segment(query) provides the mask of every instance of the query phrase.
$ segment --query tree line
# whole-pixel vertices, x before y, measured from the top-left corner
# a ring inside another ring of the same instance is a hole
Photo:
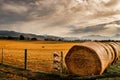
[[[11,40],[36,40],[38,39],[34,37],[32,38],[26,37],[23,35],[21,35],[17,37],[11,36],[0,36],[0,39]]]
[[[64,40],[64,38],[59,38],[55,39],[48,37],[50,38],[45,38],[44,41],[61,41],[74,42],[83,42],[88,41],[101,42],[120,42],[120,40],[92,40],[88,39],[80,40]],[[39,40],[35,37],[31,37],[33,38],[27,37],[26,37],[23,35],[19,35],[18,37],[10,36],[0,36],[0,39],[9,40],[30,40],[34,41]]]
[[[34,41],[39,40],[35,37],[32,37],[32,38],[24,36],[25,35],[19,35],[18,37],[16,36],[17,37],[13,36],[0,36],[0,39],[9,40],[30,40]],[[46,41],[64,41],[63,38],[55,38],[47,37],[42,40]]]

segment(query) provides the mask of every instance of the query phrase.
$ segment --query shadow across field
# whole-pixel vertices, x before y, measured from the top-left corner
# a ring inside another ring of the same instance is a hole
[[[11,74],[23,77],[26,77],[27,79],[36,80],[40,79],[45,80],[49,80],[47,79],[52,80],[56,79],[55,80],[57,79],[58,80],[62,77],[59,75],[50,73],[40,72],[34,72],[30,70],[24,70],[24,69],[12,66],[3,64],[0,64],[0,72],[2,72],[6,74]]]
[[[81,77],[77,76],[73,76],[68,74],[64,74],[64,76],[62,73],[62,75],[50,73],[42,72],[34,72],[30,70],[25,70],[21,68],[16,67],[3,64],[0,64],[0,72],[1,72],[5,75],[0,76],[3,77],[6,75],[4,74],[10,74],[19,76],[27,78],[29,80],[93,80],[94,78],[94,80],[98,79],[102,79],[103,80],[103,78],[111,78],[120,77],[120,73],[115,72],[113,73],[106,73],[102,75],[98,75],[88,76]]]

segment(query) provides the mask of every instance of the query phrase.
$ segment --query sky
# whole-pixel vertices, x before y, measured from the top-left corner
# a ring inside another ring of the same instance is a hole
[[[65,37],[80,37],[90,35],[91,35],[112,36],[120,34],[120,0],[0,0],[0,30],[8,30],[26,33],[31,33],[41,35],[51,35]]]

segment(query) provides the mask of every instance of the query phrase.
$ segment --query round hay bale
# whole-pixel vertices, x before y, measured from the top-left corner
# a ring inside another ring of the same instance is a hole
[[[111,47],[112,46],[109,46],[109,45],[98,42],[86,42],[84,43],[79,44],[81,45],[76,45],[71,48],[68,52],[65,58],[66,66],[67,64],[68,69],[72,74],[80,76],[96,75],[102,74],[104,71],[108,66],[111,62],[113,62],[115,55],[114,57],[114,53]],[[107,47],[108,45],[109,47]]]
[[[119,47],[120,48],[120,42],[116,42]],[[120,54],[119,53],[119,55],[120,55]],[[119,56],[119,58],[120,58],[120,57]],[[119,49],[119,50],[120,50],[120,49]]]
[[[109,65],[107,66],[112,65],[110,64],[114,61],[115,57],[114,51],[112,47],[108,44],[106,43],[102,43],[98,42],[98,44],[99,44],[103,47],[104,47],[108,54],[108,57]]]
[[[114,52],[115,58],[113,62],[113,63],[117,63],[115,62],[119,59],[117,58],[120,58],[120,45],[118,43],[114,42],[109,42],[108,44],[113,48]]]
[[[120,46],[120,42],[116,42],[119,46]]]

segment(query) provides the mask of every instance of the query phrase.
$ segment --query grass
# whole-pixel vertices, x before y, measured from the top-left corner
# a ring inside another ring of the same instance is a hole
[[[116,64],[112,65],[107,69],[107,73],[104,74],[116,73],[120,73],[120,60],[118,60]],[[96,79],[99,80],[120,80],[120,77],[115,77],[117,78],[110,78],[100,79]]]
[[[1,80],[7,75],[5,73],[0,72],[0,80]]]

